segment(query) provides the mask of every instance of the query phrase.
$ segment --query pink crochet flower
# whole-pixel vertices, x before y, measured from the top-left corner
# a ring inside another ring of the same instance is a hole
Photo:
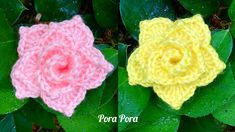
[[[113,66],[105,60],[104,56],[93,45],[94,38],[89,28],[85,25],[80,16],[76,16],[71,20],[67,20],[58,23],[52,22],[47,25],[45,24],[40,24],[29,27],[21,27],[19,31],[20,39],[18,48],[19,58],[15,65],[13,67],[11,74],[12,82],[16,90],[16,97],[20,99],[30,97],[34,98],[41,97],[44,102],[50,107],[70,117],[73,113],[75,108],[84,98],[87,90],[100,86],[105,79],[107,74],[113,69]]]

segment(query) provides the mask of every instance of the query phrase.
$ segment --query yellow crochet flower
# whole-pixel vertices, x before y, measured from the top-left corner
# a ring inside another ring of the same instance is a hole
[[[172,107],[179,110],[183,103],[193,95],[197,87],[205,86],[212,82],[220,72],[224,70],[226,66],[219,58],[219,56],[210,44],[211,39],[211,35],[210,31],[200,15],[196,15],[190,18],[181,19],[174,22],[166,18],[155,18],[151,20],[145,20],[140,22],[139,47],[133,52],[129,58],[127,68],[130,85],[141,85],[145,87],[152,87],[158,96]]]

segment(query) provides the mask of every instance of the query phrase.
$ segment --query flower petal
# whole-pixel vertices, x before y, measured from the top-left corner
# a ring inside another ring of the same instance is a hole
[[[169,27],[170,27],[174,24],[173,23],[170,19],[166,18],[155,18],[151,20],[145,20],[140,22],[140,28],[139,41],[139,45],[141,46],[150,43],[156,43],[160,42],[163,38]]]
[[[66,47],[70,47],[72,50],[74,46],[74,41],[71,35],[68,33],[64,31],[65,29],[62,30],[62,27],[56,23],[55,22],[51,22],[48,27],[48,31],[42,35],[42,37],[39,42],[39,46],[42,48],[45,48],[42,50],[46,50],[46,48],[52,45],[62,45]]]
[[[201,15],[194,15],[194,16],[190,18],[182,19],[183,22],[185,22],[190,30],[198,35],[198,37],[196,38],[199,43],[200,41],[200,45],[209,45],[211,40],[211,33],[209,29],[208,25],[206,25]]]
[[[111,68],[109,68],[109,69],[98,66],[92,66],[94,67],[90,70],[94,72],[90,72],[93,74],[90,74],[89,79],[87,81],[87,85],[86,89],[93,89],[99,87],[106,78],[107,74],[113,69]],[[111,66],[113,65],[109,66],[107,67],[113,67]],[[111,64],[106,64],[109,65]]]
[[[183,46],[184,45],[186,46],[190,45],[193,45],[199,47],[199,45],[197,39],[199,37],[198,34],[197,34],[191,30],[188,24],[181,20],[178,20],[173,23],[175,24],[171,26],[165,34],[163,42],[165,40],[173,40],[171,41],[177,40],[181,42]]]
[[[147,59],[149,54],[145,53],[147,52],[142,52],[140,48],[137,48],[130,56],[128,60],[127,68],[128,74],[128,78],[130,86],[131,85],[137,85],[139,84],[145,87],[150,87],[151,85],[152,84],[147,81]]]
[[[39,24],[29,27],[23,27],[25,26],[20,27],[19,31],[20,39],[19,43],[18,46],[19,44],[17,51],[18,49],[19,56],[22,56],[25,52],[26,54],[26,51],[34,47],[39,45],[39,43],[38,43],[42,36],[47,30],[48,29],[48,25],[44,24]]]
[[[92,47],[93,45],[94,39],[93,34],[89,28],[90,27],[86,26],[82,19],[79,15],[77,15],[73,17],[72,20],[67,20],[56,24],[64,31],[62,32],[69,34],[73,39],[75,44],[79,49],[82,46]]]
[[[36,98],[37,97],[40,95],[40,89],[38,79],[37,79],[39,74],[38,65],[38,55],[39,49],[38,49],[34,47],[34,48],[27,52],[21,57],[19,59],[13,67],[12,70],[11,75],[12,83],[16,90],[16,97],[20,99],[28,97]]]
[[[80,67],[80,69],[83,69],[83,75],[80,74],[80,77],[77,77],[80,79],[79,82],[82,81],[83,86],[87,89],[91,89],[96,88],[102,84],[102,83],[105,79],[108,73],[112,71],[114,67],[113,66],[112,64],[105,60],[105,59],[101,52],[97,49],[93,47],[87,48],[86,50],[83,46],[83,48],[80,48],[80,51],[77,53],[81,56],[82,56],[84,63],[83,67]]]
[[[177,85],[167,86],[155,85],[153,88],[155,93],[164,101],[168,104],[175,109],[180,109],[183,103],[191,97],[193,96],[196,89],[196,86],[192,85],[188,84],[190,85]]]
[[[69,117],[73,115],[74,110],[78,104],[80,104],[83,99],[84,99],[86,92],[87,91],[82,88],[78,88],[66,93],[61,94],[58,96],[54,96],[49,93],[42,91],[40,97],[41,95],[42,100],[51,108],[53,108],[53,109],[63,113],[67,116]]]
[[[206,68],[206,69],[205,73],[201,75],[199,79],[196,83],[197,86],[205,86],[212,82],[216,77],[217,75],[223,71],[226,67],[226,65],[220,60],[218,55],[215,50],[211,45],[207,45],[209,46],[202,46],[201,48],[201,52],[203,56],[205,62]]]

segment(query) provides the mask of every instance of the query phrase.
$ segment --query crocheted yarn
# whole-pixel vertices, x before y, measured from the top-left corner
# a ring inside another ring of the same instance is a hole
[[[99,87],[105,79],[107,74],[114,68],[110,63],[106,61],[102,53],[93,46],[94,37],[91,31],[84,23],[80,16],[76,15],[71,20],[67,20],[58,23],[52,22],[47,25],[45,24],[40,24],[29,27],[20,27],[19,33],[20,35],[20,39],[18,47],[19,59],[13,67],[11,74],[12,82],[16,90],[16,97],[20,99],[30,97],[34,98],[41,97],[44,102],[50,107],[70,117],[73,113],[75,108],[84,98],[87,90]]]
[[[210,44],[211,38],[211,34],[209,29],[202,19],[201,15],[196,15],[190,18],[181,19],[174,22],[166,18],[155,18],[151,20],[145,20],[140,22],[139,47],[130,55],[127,67],[130,85],[141,85],[145,87],[152,87],[157,95],[168,104],[175,109],[180,109],[183,103],[193,95],[197,87],[205,86],[212,82],[216,77],[220,73],[225,69],[226,65],[220,60],[218,55]]]

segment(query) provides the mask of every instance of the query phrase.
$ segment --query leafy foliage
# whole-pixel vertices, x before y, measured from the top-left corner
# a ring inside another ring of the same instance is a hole
[[[139,123],[134,123],[129,125],[129,127],[127,127],[126,131],[130,132],[134,131],[136,132],[147,131],[145,132],[152,131],[163,131],[165,132],[172,131],[170,132],[177,131],[180,121],[180,117],[176,115],[169,113],[156,106],[153,101],[154,100],[150,100],[148,105],[144,110],[139,117],[138,122]]]
[[[191,12],[193,14],[201,14],[206,17],[207,17],[213,14],[219,7],[219,1],[217,0],[209,0],[205,1],[197,0],[180,0],[180,2],[184,7],[185,8]]]
[[[227,124],[234,126],[235,126],[235,115],[234,117],[235,110],[234,112],[235,108],[235,104],[234,103],[235,97],[233,96],[230,100],[229,102],[222,106],[218,108],[212,113],[215,118],[224,123]]]
[[[13,31],[13,30],[9,25],[6,18],[5,19],[4,11],[0,9],[0,24],[5,26],[0,26],[3,28],[0,28],[0,54],[1,58],[0,63],[0,101],[1,99],[0,108],[0,114],[6,114],[14,111],[18,109],[24,105],[27,100],[20,100],[16,99],[15,94],[14,96],[15,90],[14,92],[13,87],[9,79],[11,68],[15,62],[17,58],[16,47],[16,35]]]
[[[214,119],[213,118],[212,116],[206,116],[204,117],[196,118],[182,117],[181,119],[181,123],[179,128],[179,132],[187,132],[189,130],[192,132],[202,132],[200,131],[207,132],[223,132],[224,129],[221,123],[220,123]]]
[[[47,128],[51,129],[55,128],[54,119],[55,118],[54,115],[46,111],[36,102],[32,100],[31,100],[19,110],[17,111],[18,115],[21,115],[26,119],[31,122],[39,125],[45,128]]]
[[[118,14],[118,0],[93,0],[93,6],[95,17],[98,23],[101,27],[108,28],[116,28],[118,24],[118,15],[114,15],[114,14]]]
[[[1,80],[0,85],[0,99],[1,101],[0,106],[1,110],[0,108],[0,114],[6,114],[14,111],[18,109],[24,105],[27,101],[28,100],[20,100],[15,97],[15,90],[14,92],[13,87],[10,81],[5,79],[3,80]]]
[[[14,127],[14,119],[12,115],[10,114],[8,115],[1,120],[0,123],[0,127],[2,131],[12,132],[16,132],[16,129]]]
[[[7,19],[9,23],[10,24],[14,24],[19,18],[21,14],[24,10],[26,10],[25,6],[24,6],[20,0],[10,0],[6,1],[0,1],[0,9],[2,9],[7,18]],[[5,26],[1,26],[2,29]],[[0,20],[4,20],[2,19],[0,19]]]
[[[97,118],[101,113],[105,115],[110,117],[114,117],[116,114],[116,107],[114,107],[116,103],[114,99],[110,101],[110,102],[99,108],[100,107],[91,106],[90,109],[94,109],[94,111],[88,113],[84,113],[81,109],[77,109],[77,110],[72,118],[69,118],[61,115],[57,116],[59,121],[64,129],[67,131],[65,132],[72,132],[75,130],[81,130],[99,132],[108,131],[112,131],[115,126],[115,123],[109,123],[99,122],[98,118]]]
[[[78,13],[80,5],[81,5],[81,0],[65,0],[67,1],[59,0],[35,0],[35,7],[36,11],[42,15],[42,20],[47,21],[51,21],[55,20],[57,21],[66,19],[70,19],[73,16]]]
[[[220,56],[220,59],[224,61],[225,63],[227,62],[230,55],[232,51],[233,45],[233,39],[229,31],[230,30],[222,30],[218,32],[217,32],[212,35],[212,42],[211,42],[213,47],[215,48],[217,52]]]
[[[120,43],[119,42],[118,47],[119,55],[118,53],[119,66],[124,67],[126,66],[127,62],[127,53],[128,45]]]
[[[175,18],[172,0],[150,0],[152,1],[146,0],[120,0],[120,10],[121,18],[128,32],[136,39],[138,39],[139,29],[139,22],[142,20],[150,19],[156,17],[167,17],[172,19],[176,19]]]
[[[228,13],[229,16],[232,22],[231,28],[230,29],[233,36],[234,38],[235,36],[235,25],[234,27],[235,23],[235,1],[233,0],[229,8]]]
[[[118,102],[118,115],[124,114],[125,115],[129,117],[133,117],[141,115],[140,114],[144,109],[147,105],[150,97],[150,89],[147,89],[140,86],[130,86],[128,83],[127,73],[125,69],[120,67],[119,66],[118,85],[119,83],[118,94],[119,99]],[[121,130],[125,128],[128,124],[127,122],[120,122],[118,126],[119,130]]]

